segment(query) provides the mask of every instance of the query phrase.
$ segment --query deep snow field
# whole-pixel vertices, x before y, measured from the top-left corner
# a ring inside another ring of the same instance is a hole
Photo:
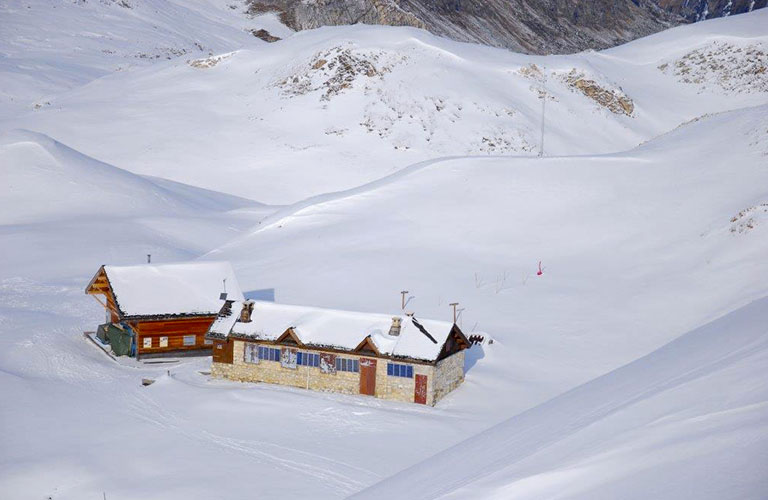
[[[363,26],[327,28],[293,34],[270,15],[248,18],[233,1],[135,2],[28,0],[0,4],[0,396],[0,498],[24,499],[401,498],[765,499],[768,485],[768,10],[673,29],[608,51],[538,57],[440,39],[420,30]],[[469,350],[466,382],[434,408],[266,385],[210,381],[208,357],[163,366],[111,360],[81,336],[103,321],[103,309],[82,290],[101,264],[140,264],[150,252],[155,263],[199,259],[230,260],[244,290],[274,288],[279,302],[387,313],[398,310],[401,289],[411,290],[410,308],[423,317],[450,319],[449,302],[461,302],[460,324],[466,333],[483,332],[495,342]],[[547,85],[545,158],[538,158],[543,85]],[[261,27],[286,39],[268,45],[244,31]],[[143,388],[144,376],[158,381]]]

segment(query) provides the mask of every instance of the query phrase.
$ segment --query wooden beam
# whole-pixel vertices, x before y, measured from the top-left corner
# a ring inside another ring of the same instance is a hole
[[[113,313],[117,316],[119,317],[119,313],[117,310],[106,303],[102,302],[97,296],[97,294],[88,294],[91,296],[103,307],[107,310]]]

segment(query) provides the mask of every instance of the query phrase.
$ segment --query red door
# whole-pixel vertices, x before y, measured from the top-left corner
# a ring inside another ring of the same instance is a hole
[[[375,396],[376,371],[376,360],[374,359],[360,358],[359,362],[360,368],[360,394]]]
[[[414,402],[420,404],[426,404],[427,398],[427,385],[428,377],[425,375],[415,374],[415,385]]]

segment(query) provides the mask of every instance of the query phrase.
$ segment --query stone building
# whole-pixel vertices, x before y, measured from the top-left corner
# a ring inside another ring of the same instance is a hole
[[[411,315],[391,316],[284,305],[258,301],[230,301],[225,304],[206,337],[214,342],[212,370],[213,377],[246,382],[263,382],[323,391],[368,395],[384,399],[433,405],[464,381],[464,350],[471,345],[457,325],[447,322],[417,319]]]

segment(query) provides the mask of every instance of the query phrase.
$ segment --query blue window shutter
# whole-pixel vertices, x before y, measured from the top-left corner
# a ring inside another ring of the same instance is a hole
[[[302,359],[303,355],[303,353],[302,352],[298,352],[297,355],[297,364],[299,365],[303,365]]]
[[[359,372],[359,362],[358,360],[354,360],[354,372]]]
[[[393,374],[392,364],[390,363],[388,363],[387,366],[387,374],[388,376],[392,376]]]
[[[413,378],[413,367],[409,365],[407,368],[407,375],[409,378]]]

